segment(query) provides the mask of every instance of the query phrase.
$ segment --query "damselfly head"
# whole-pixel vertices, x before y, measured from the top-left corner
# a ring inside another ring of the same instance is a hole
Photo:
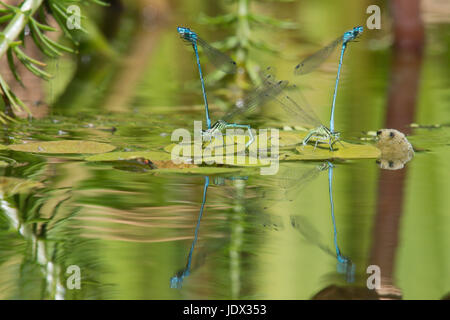
[[[351,30],[348,31],[344,33],[343,39],[344,43],[346,43],[350,41],[353,41],[361,35],[363,31],[363,27],[362,26],[359,26],[355,27]]]
[[[177,27],[177,30],[181,37],[183,39],[188,41],[192,41],[197,39],[197,34],[193,31],[188,28],[182,27]]]
[[[189,33],[192,31],[188,28],[182,27],[177,27],[177,29],[178,33],[182,34]]]
[[[356,26],[358,27],[354,27],[352,32],[353,34],[353,38],[356,38],[360,36],[363,32],[363,27],[361,26]]]

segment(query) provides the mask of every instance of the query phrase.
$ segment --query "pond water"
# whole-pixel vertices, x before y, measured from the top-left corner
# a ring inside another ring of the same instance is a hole
[[[240,170],[225,174],[154,172],[149,164],[142,161],[87,161],[84,155],[58,155],[0,150],[2,181],[0,225],[0,299],[256,299],[369,298],[442,299],[450,293],[450,148],[449,25],[426,23],[427,43],[422,58],[406,67],[410,73],[399,80],[396,76],[404,72],[386,38],[371,30],[346,52],[336,111],[336,126],[345,139],[354,140],[365,132],[392,126],[406,133],[416,152],[414,158],[400,170],[382,170],[374,159],[334,161],[332,170],[320,161],[281,162],[278,176],[265,176]],[[204,120],[204,113],[193,53],[179,39],[174,25],[160,31],[154,50],[136,86],[132,88],[126,107],[111,97],[120,96],[120,91],[109,92],[107,102],[99,104],[95,112],[80,103],[79,108],[59,108],[45,119],[25,121],[4,128],[1,135],[3,145],[34,141],[85,140],[108,143],[123,151],[161,150],[171,143],[171,133],[179,127],[193,131],[193,120]],[[337,54],[330,58],[321,71],[297,79],[293,78],[292,69],[298,56],[311,51],[339,34],[321,27],[308,49],[296,54],[301,45],[284,37],[279,40],[286,58],[281,60],[271,55],[255,55],[262,66],[275,65],[279,77],[296,83],[323,119],[327,119],[335,77]],[[283,127],[285,123],[275,120],[282,112],[274,107],[265,109],[250,121],[257,127]],[[376,291],[367,289],[368,266],[379,266],[381,273],[381,289]],[[396,100],[395,89],[412,97],[400,116],[390,113],[400,102]],[[80,267],[81,289],[70,288],[73,272],[72,265]],[[213,119],[220,118],[222,105],[210,93]],[[347,22],[335,23],[334,30],[347,30]],[[215,33],[206,31],[204,38],[213,38]],[[333,202],[329,202],[331,181]],[[62,63],[59,72],[66,72]],[[398,87],[398,80],[407,87]]]

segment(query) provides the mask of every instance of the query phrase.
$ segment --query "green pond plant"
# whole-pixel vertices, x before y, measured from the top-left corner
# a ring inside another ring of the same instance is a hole
[[[220,27],[221,30],[231,30],[230,35],[216,44],[219,48],[233,51],[237,65],[246,71],[243,73],[237,73],[237,77],[248,74],[252,83],[260,83],[260,78],[256,64],[249,55],[250,50],[256,50],[272,54],[280,54],[279,50],[272,46],[263,40],[256,40],[252,31],[269,27],[275,30],[292,30],[297,28],[297,24],[289,21],[285,21],[281,20],[254,12],[254,7],[250,4],[262,1],[248,0],[232,0],[234,7],[233,12],[228,13],[211,17],[202,14],[200,21],[207,25]],[[238,77],[238,84],[241,82]],[[277,1],[281,3],[287,1]]]
[[[36,46],[42,53],[50,58],[55,59],[61,56],[63,52],[76,53],[73,48],[62,44],[55,41],[46,35],[47,32],[54,32],[59,31],[47,22],[49,15],[54,19],[65,36],[76,46],[78,43],[74,35],[76,31],[87,32],[81,25],[74,26],[69,23],[72,17],[68,6],[70,6],[89,2],[101,5],[107,5],[107,3],[97,0],[26,0],[17,6],[10,5],[0,1],[0,3],[3,7],[0,11],[0,26],[3,26],[0,36],[0,58],[6,54],[9,67],[16,80],[23,86],[22,81],[17,71],[14,57],[36,76],[45,80],[49,80],[52,76],[42,69],[46,64],[27,55],[23,50],[25,36],[29,34],[32,38]],[[6,107],[18,112],[25,111],[29,112],[29,110],[19,97],[14,94],[5,80],[2,74],[0,74],[0,87],[2,91]],[[0,111],[0,121],[3,123],[11,119],[12,114],[8,116],[4,111]]]

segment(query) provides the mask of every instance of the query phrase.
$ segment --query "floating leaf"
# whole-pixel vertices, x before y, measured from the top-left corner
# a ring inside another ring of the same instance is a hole
[[[170,153],[174,152],[181,157],[186,157],[191,158],[195,156],[199,156],[202,154],[207,154],[213,156],[217,154],[221,155],[224,154],[231,154],[240,153],[244,152],[246,148],[245,145],[249,140],[249,136],[243,135],[230,135],[224,137],[223,141],[220,139],[214,139],[210,142],[205,142],[204,144],[191,142],[187,143],[170,144],[164,148],[165,151]]]
[[[171,155],[165,152],[155,151],[137,151],[135,152],[112,152],[89,156],[84,159],[87,161],[112,161],[129,160],[138,158],[142,158],[147,159],[153,161],[170,160]]]
[[[166,173],[187,174],[211,175],[242,172],[242,169],[237,167],[231,168],[225,167],[205,166],[194,166],[189,168],[173,169],[159,169],[152,171],[155,173]],[[247,176],[248,175],[255,172],[246,172]]]
[[[308,132],[288,131],[280,131],[279,134],[279,146],[281,147],[285,147],[294,146],[302,143],[303,140],[307,133]]]
[[[16,151],[27,152],[39,153],[54,154],[90,154],[103,153],[111,151],[115,149],[116,147],[109,144],[89,141],[77,140],[61,140],[59,141],[35,142],[22,144],[10,145],[9,149]]]
[[[297,154],[291,153],[293,154],[286,153],[280,156],[280,160],[321,160],[344,159],[364,159],[379,158],[381,153],[379,149],[371,145],[367,145],[353,144],[342,141],[342,145],[338,143],[334,144],[335,151],[330,151],[328,145],[324,144],[319,145],[314,150],[314,145],[309,145],[296,147]]]
[[[231,168],[221,166],[224,164],[233,166],[256,167],[261,166],[261,161],[252,158],[252,160],[248,157],[239,158],[234,161],[230,158],[227,164],[227,159],[219,159],[214,163],[215,157],[205,158],[201,164],[194,164],[192,158],[179,158],[180,161],[171,161],[171,154],[159,151],[139,151],[137,152],[113,152],[89,156],[84,159],[88,161],[121,162],[129,160],[140,159],[146,159],[156,166],[156,168],[147,168],[149,169],[142,172],[163,173],[194,174],[207,175],[230,173],[234,173],[242,171],[244,169],[235,167]],[[205,165],[206,160],[213,162],[211,165]],[[251,168],[249,173],[253,173],[253,168]],[[216,166],[218,163],[220,166]]]

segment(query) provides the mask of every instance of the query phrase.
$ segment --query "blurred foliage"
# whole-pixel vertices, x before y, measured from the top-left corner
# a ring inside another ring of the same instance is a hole
[[[254,62],[249,56],[249,50],[253,49],[272,54],[280,54],[280,51],[274,46],[263,40],[255,40],[251,29],[261,30],[268,27],[277,31],[297,29],[297,24],[289,21],[284,21],[254,12],[252,12],[251,2],[259,2],[254,0],[230,0],[235,6],[235,12],[212,17],[201,14],[200,21],[205,24],[218,27],[223,30],[232,30],[233,34],[227,37],[223,40],[217,43],[217,46],[224,49],[234,51],[238,66],[243,67],[253,83],[258,83],[261,81],[258,73],[259,69]],[[292,2],[284,0],[275,0],[274,2]]]
[[[55,59],[62,56],[63,52],[76,53],[75,49],[52,40],[46,33],[59,31],[50,25],[48,21],[49,15],[54,19],[65,36],[75,45],[79,44],[75,34],[79,31],[86,32],[83,27],[74,25],[73,31],[69,29],[68,22],[72,21],[69,6],[76,4],[80,5],[83,2],[89,2],[101,5],[108,5],[100,0],[27,0],[22,2],[20,6],[12,6],[0,1],[4,8],[0,10],[0,23],[6,25],[0,35],[0,57],[6,53],[9,67],[16,80],[23,86],[22,80],[17,72],[14,56],[31,72],[35,75],[45,80],[49,80],[52,76],[41,68],[47,65],[46,64],[27,55],[21,48],[25,41],[25,36],[30,35],[38,49],[44,54],[50,58]],[[19,112],[24,110],[29,112],[27,106],[12,91],[0,74],[0,85],[6,103],[12,107],[15,111]],[[4,123],[12,118],[3,112],[0,112],[0,121]]]

